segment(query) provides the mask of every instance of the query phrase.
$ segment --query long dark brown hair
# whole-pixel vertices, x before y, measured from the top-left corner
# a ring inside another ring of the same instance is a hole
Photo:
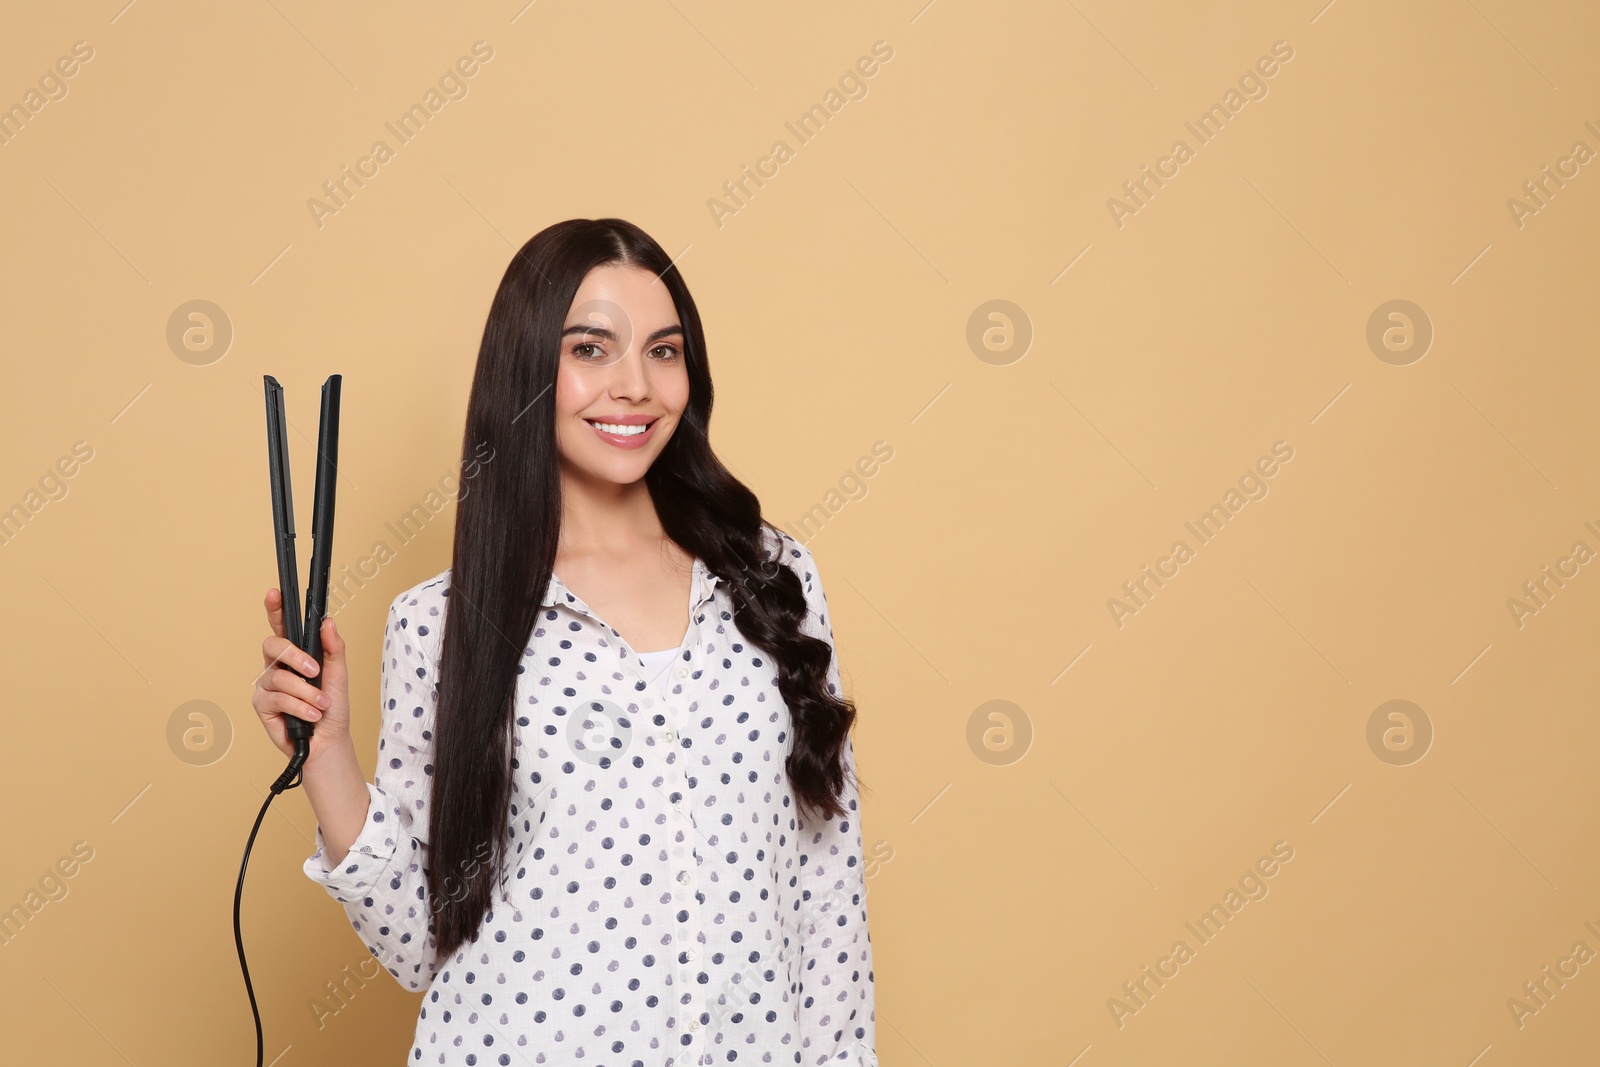
[[[487,315],[467,411],[462,457],[491,455],[459,492],[435,723],[428,879],[438,953],[444,959],[476,935],[494,896],[505,855],[512,788],[511,737],[518,672],[554,567],[563,508],[553,411],[562,329],[578,288],[591,269],[611,263],[654,271],[672,295],[680,320],[691,395],[676,429],[644,478],[666,535],[725,581],[740,633],[771,658],[793,723],[793,744],[785,767],[797,802],[822,817],[847,815],[839,800],[845,781],[843,748],[856,713],[853,702],[828,691],[829,645],[800,631],[808,608],[800,577],[765,544],[777,530],[762,518],[758,497],[723,466],[710,447],[708,434],[713,392],[700,317],[679,271],[656,241],[629,221],[607,218],[560,221],[535,235],[512,257]]]

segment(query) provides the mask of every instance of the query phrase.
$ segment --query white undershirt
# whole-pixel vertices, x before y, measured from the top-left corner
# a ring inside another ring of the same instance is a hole
[[[648,679],[665,693],[665,684],[664,679],[667,668],[681,653],[682,645],[678,647],[650,652],[638,652],[638,656],[645,666]]]

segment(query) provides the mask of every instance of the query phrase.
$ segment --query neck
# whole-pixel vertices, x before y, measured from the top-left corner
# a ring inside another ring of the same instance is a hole
[[[562,513],[558,552],[560,557],[635,556],[641,549],[659,546],[666,537],[645,480],[623,484],[596,479],[562,469]]]

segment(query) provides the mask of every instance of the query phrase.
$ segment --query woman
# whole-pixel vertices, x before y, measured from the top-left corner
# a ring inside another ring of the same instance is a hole
[[[331,618],[323,626],[326,677],[320,690],[281,664],[314,676],[318,667],[283,637],[280,591],[265,596],[272,631],[254,704],[272,741],[286,754],[285,713],[317,723],[302,785],[318,819],[317,848],[303,870],[341,903],[361,939],[404,989],[424,991],[409,1064],[876,1064],[872,965],[851,731],[856,709],[842,694],[824,590],[809,550],[761,518],[758,499],[717,460],[707,439],[713,392],[699,315],[679,272],[653,238],[621,219],[563,221],[532,237],[508,266],[488,314],[467,412],[464,452],[480,460],[459,491],[451,568],[391,601],[381,665],[381,725],[375,781],[367,784],[350,739],[346,648]]]

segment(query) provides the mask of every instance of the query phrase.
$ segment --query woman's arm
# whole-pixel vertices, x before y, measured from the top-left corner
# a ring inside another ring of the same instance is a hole
[[[425,875],[432,779],[432,743],[437,687],[437,618],[423,618],[410,592],[395,599],[388,613],[381,670],[381,723],[376,774],[371,784],[358,774],[366,801],[342,793],[332,802],[341,822],[321,824],[323,799],[350,778],[333,764],[319,769],[315,787],[308,763],[305,786],[318,806],[317,851],[304,862],[303,872],[337,899],[368,948],[402,986],[416,992],[428,987],[437,968],[430,901]],[[343,818],[348,811],[360,810],[362,821],[352,824]],[[425,638],[416,631],[419,624],[432,631]]]
[[[310,756],[303,768],[302,786],[310,803],[325,841],[324,855],[332,866],[345,856],[366,822],[370,805],[370,795],[354,747],[346,738],[344,743]]]
[[[818,822],[801,821],[799,836],[803,901],[799,933],[801,949],[800,1017],[804,1063],[876,1067],[874,990],[870,936],[867,919],[863,845],[853,743],[847,736],[844,747],[846,785],[840,799],[848,814]],[[802,631],[834,644],[826,600],[814,559],[806,548],[787,536],[784,547],[806,590],[808,613]],[[836,648],[828,672],[829,689],[842,696]]]

